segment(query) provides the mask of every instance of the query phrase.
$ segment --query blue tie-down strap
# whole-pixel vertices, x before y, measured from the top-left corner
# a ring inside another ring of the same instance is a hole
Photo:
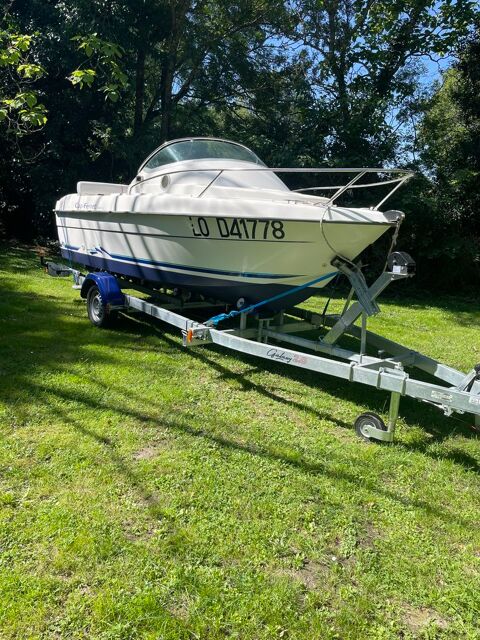
[[[249,306],[240,310],[233,310],[228,313],[224,313],[214,316],[205,322],[205,326],[216,327],[220,322],[237,317],[238,315],[250,313],[255,310],[265,305],[317,284],[317,283],[335,276],[337,272],[335,271],[317,278],[306,283],[293,288],[260,302]]]

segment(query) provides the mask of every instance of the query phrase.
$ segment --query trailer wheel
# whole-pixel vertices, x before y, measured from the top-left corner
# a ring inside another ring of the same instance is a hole
[[[104,327],[111,323],[111,322],[115,317],[115,312],[109,311],[103,302],[100,291],[97,286],[93,285],[89,290],[87,296],[87,311],[89,319],[95,327]]]
[[[370,426],[383,431],[387,431],[387,427],[381,417],[376,414],[372,412],[367,412],[358,416],[354,424],[355,430],[358,436],[364,440],[368,442],[380,442],[377,439],[369,436],[366,427]]]

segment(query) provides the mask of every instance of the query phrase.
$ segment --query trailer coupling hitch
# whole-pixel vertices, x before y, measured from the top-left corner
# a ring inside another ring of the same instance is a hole
[[[195,341],[210,342],[209,337],[209,328],[202,325],[197,325],[196,323],[189,326],[182,330],[182,341],[184,347],[191,346]]]

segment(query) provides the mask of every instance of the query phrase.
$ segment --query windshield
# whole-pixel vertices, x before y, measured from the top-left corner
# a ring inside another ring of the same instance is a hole
[[[217,140],[203,139],[194,139],[175,142],[161,149],[148,160],[143,169],[151,170],[166,164],[188,160],[215,158],[246,161],[265,166],[263,162],[252,152],[245,147],[229,142]]]

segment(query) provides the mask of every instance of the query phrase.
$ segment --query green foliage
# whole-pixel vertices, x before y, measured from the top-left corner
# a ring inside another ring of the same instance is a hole
[[[94,80],[96,75],[96,71],[92,69],[76,69],[69,77],[69,79],[73,85],[79,85],[81,89],[85,86],[91,86]]]
[[[463,42],[458,63],[444,74],[442,81],[427,105],[420,132],[420,142],[423,149],[422,158],[432,176],[427,195],[434,204],[436,219],[436,241],[441,252],[445,270],[453,274],[461,272],[464,278],[477,282],[480,277],[480,223],[477,216],[480,206],[480,147],[478,143],[480,132],[480,75],[478,65],[480,47],[478,30]]]
[[[2,94],[0,94],[0,123],[5,124],[10,134],[22,136],[38,130],[45,125],[47,118],[47,110],[44,104],[38,101],[39,95],[33,84],[45,74],[45,69],[39,64],[31,60],[32,46],[34,42],[34,36],[21,34],[3,29],[0,32],[0,68],[4,68],[6,81],[2,85]]]
[[[92,86],[96,78],[103,82],[99,90],[104,93],[106,99],[116,102],[120,96],[120,91],[128,87],[128,78],[126,74],[122,69],[119,62],[123,54],[123,49],[114,43],[98,37],[97,32],[86,36],[75,36],[71,39],[78,43],[78,50],[84,52],[88,59],[92,59],[96,62],[95,69],[89,68],[79,68],[72,72],[68,78],[74,86],[77,85],[81,88],[85,86]]]
[[[458,2],[427,0],[398,0],[394,1],[348,0],[318,2],[314,0],[293,2],[297,18],[294,30],[294,37],[303,43],[312,62],[309,77],[322,99],[322,107],[330,110],[334,133],[331,145],[331,155],[343,162],[356,164],[380,162],[394,159],[401,143],[397,131],[402,118],[414,108],[417,100],[418,78],[423,69],[417,60],[425,55],[433,56],[452,51],[460,36],[465,34],[473,19],[476,3],[469,1]]]

